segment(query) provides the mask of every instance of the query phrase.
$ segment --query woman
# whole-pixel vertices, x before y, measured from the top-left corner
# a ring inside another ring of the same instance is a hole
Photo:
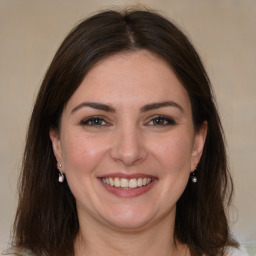
[[[21,179],[19,203],[14,228],[13,248],[6,252],[24,255],[72,255],[76,256],[113,255],[229,255],[242,254],[230,233],[225,210],[230,203],[232,192],[232,183],[228,170],[221,125],[212,94],[209,80],[198,55],[184,34],[170,22],[156,13],[145,11],[106,11],[93,16],[79,24],[66,38],[57,52],[47,72],[36,101],[29,126]]]

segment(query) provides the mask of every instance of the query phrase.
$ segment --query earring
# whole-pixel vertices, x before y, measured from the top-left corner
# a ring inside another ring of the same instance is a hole
[[[191,177],[190,177],[192,182],[195,183],[197,182],[197,176],[196,178],[194,171],[191,175]]]
[[[197,178],[195,174],[196,169],[195,167],[194,172],[192,172],[190,176],[191,180],[193,183],[197,183]]]
[[[61,172],[59,172],[58,182],[61,183],[63,182],[65,178],[63,173]]]
[[[65,178],[64,173],[63,174],[60,170],[62,166],[61,162],[60,164],[59,162],[58,167],[59,173],[58,182],[62,183],[63,182]]]

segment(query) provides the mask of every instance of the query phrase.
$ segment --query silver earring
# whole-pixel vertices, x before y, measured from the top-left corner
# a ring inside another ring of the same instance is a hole
[[[58,182],[62,183],[64,181],[65,177],[63,173],[61,172],[59,172]]]
[[[195,174],[196,168],[196,166],[194,170],[191,174],[190,177],[192,182],[195,183],[197,182],[197,178]]]
[[[58,165],[59,173],[58,182],[62,183],[63,182],[65,178],[64,173],[63,174],[60,170],[62,166],[62,165],[60,162]]]
[[[194,171],[191,175],[191,177],[190,177],[192,182],[195,183],[197,182],[197,176],[196,178]]]

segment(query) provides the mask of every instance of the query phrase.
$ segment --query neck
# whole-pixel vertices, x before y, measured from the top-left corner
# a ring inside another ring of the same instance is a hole
[[[87,215],[87,221],[85,221],[85,225],[80,225],[80,231],[75,242],[75,256],[129,256],[127,255],[139,256],[143,255],[152,256],[158,255],[159,256],[176,256],[183,255],[181,256],[189,255],[187,247],[174,240],[174,219],[168,215],[163,217],[163,219],[157,223],[155,223],[148,228],[146,227],[135,230],[124,230],[111,228],[91,220],[89,221]]]

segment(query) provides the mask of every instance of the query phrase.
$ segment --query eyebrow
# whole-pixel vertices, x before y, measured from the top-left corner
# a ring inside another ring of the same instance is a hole
[[[159,102],[150,104],[148,104],[144,106],[140,109],[141,112],[145,112],[156,109],[164,107],[168,107],[169,106],[178,108],[181,112],[184,112],[184,110],[181,105],[180,105],[177,103],[173,101],[167,101],[163,102]]]
[[[80,104],[79,105],[72,109],[71,113],[72,113],[83,107],[89,107],[100,110],[107,112],[115,112],[115,109],[112,107],[108,105],[100,103],[94,102],[84,102]]]
[[[108,105],[102,103],[92,102],[83,102],[71,110],[73,111],[70,112],[73,113],[83,107],[89,107],[107,112],[115,113],[116,112],[114,108]],[[181,112],[184,112],[184,109],[177,103],[173,101],[166,101],[164,102],[160,102],[148,104],[140,108],[141,113],[142,112],[146,112],[151,110],[158,109],[163,107],[167,107],[169,106],[178,108]]]

